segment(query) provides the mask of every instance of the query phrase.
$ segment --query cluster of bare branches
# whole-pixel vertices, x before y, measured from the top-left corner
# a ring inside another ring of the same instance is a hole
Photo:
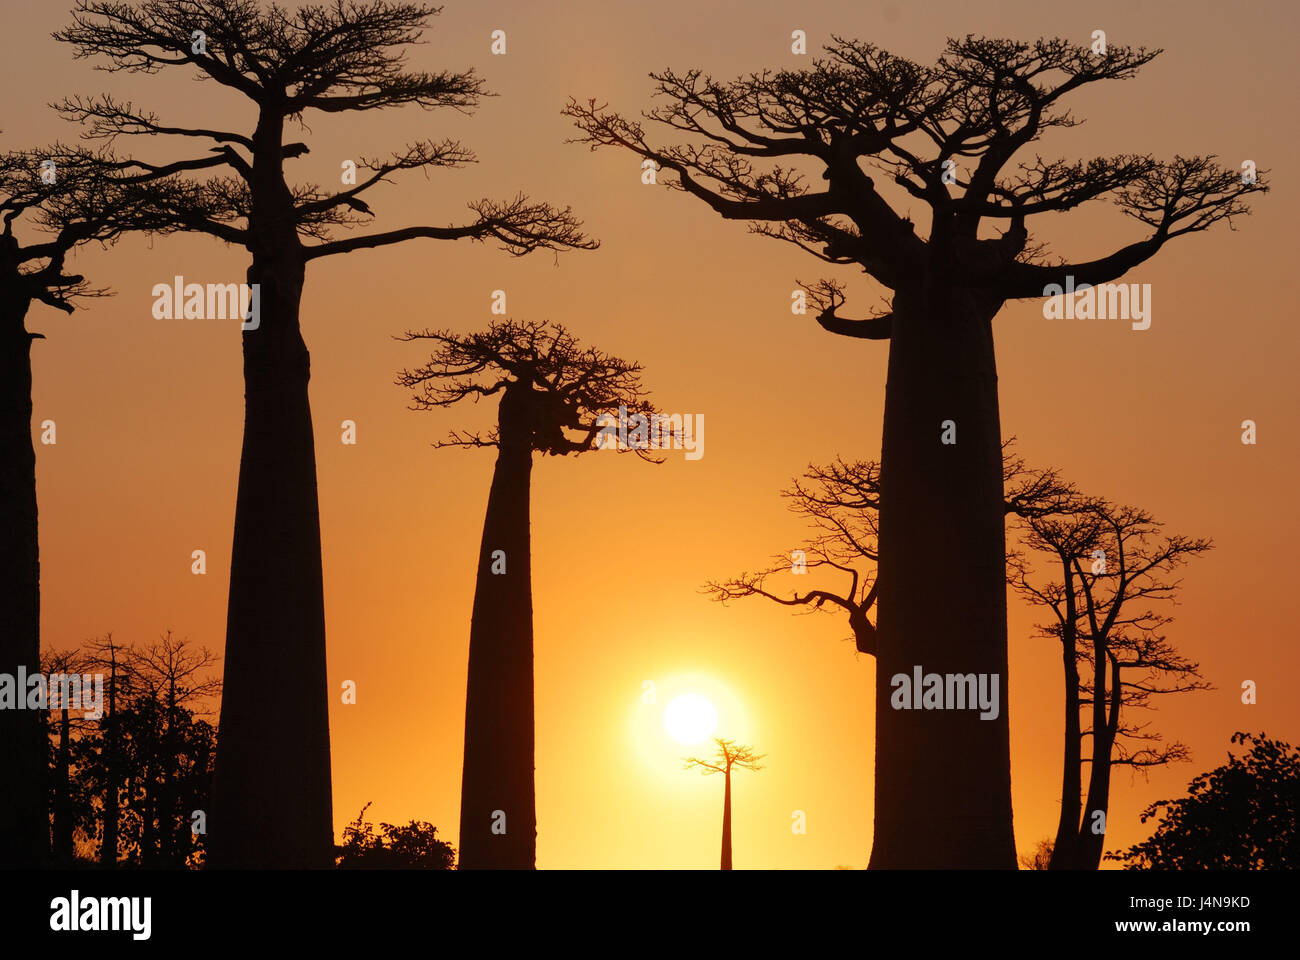
[[[601,430],[620,414],[655,416],[641,383],[641,366],[580,343],[562,324],[537,321],[496,321],[485,331],[462,335],[449,330],[408,332],[399,340],[431,340],[437,345],[430,359],[419,367],[398,373],[397,384],[414,390],[412,409],[425,410],[450,406],[468,398],[474,401],[515,389],[527,392],[534,412],[531,423],[532,449],[551,455],[576,454],[592,450]],[[497,446],[501,440],[499,426],[485,433],[456,431],[435,446]],[[646,449],[632,448],[644,459],[657,459]]]
[[[1107,283],[1151,256],[1168,240],[1247,213],[1246,195],[1266,188],[1259,177],[1248,181],[1210,156],[1178,157],[1166,162],[1141,154],[1073,161],[1015,157],[1050,129],[1079,123],[1060,101],[1089,83],[1130,78],[1161,51],[1110,45],[1102,55],[1057,38],[1025,42],[969,36],[951,41],[933,66],[924,66],[865,42],[837,37],[808,69],[759,72],[725,82],[697,70],[655,72],[657,104],[636,120],[592,101],[571,100],[565,110],[582,132],[579,142],[628,150],[674,175],[664,183],[701,199],[724,218],[749,221],[754,232],[790,242],[830,264],[855,264],[891,291],[908,285],[932,256],[943,256],[960,285],[984,289],[1001,300],[1044,296],[1044,288],[1073,274],[1077,283]],[[1095,260],[1077,263],[1053,262],[1027,232],[1027,217],[1070,210],[1093,199],[1106,198],[1151,229],[1148,237]],[[875,339],[889,338],[888,313],[857,320],[838,316],[844,288],[831,280],[806,287],[820,305],[819,324],[837,334]],[[927,239],[885,199],[871,170],[924,204],[932,219]],[[690,138],[677,144],[652,142],[650,124]],[[1001,228],[1000,237],[980,239],[980,227],[987,223]]]
[[[156,0],[133,6],[106,0],[79,0],[70,26],[54,35],[74,47],[76,58],[107,58],[99,69],[152,74],[176,65],[195,68],[198,77],[234,89],[256,104],[262,118],[300,119],[310,110],[333,113],[409,106],[470,112],[487,93],[474,71],[417,72],[406,70],[405,46],[420,42],[421,30],[440,8],[422,3],[342,3],[291,10],[279,7],[265,9],[251,0]],[[335,239],[332,228],[349,228],[367,221],[373,211],[360,195],[404,172],[459,167],[475,161],[475,153],[455,140],[417,140],[386,158],[359,158],[357,183],[329,191],[314,183],[289,186],[288,215],[299,237],[317,241],[303,245],[306,260],[419,238],[495,240],[511,254],[522,255],[537,249],[595,248],[572,212],[520,196],[503,200],[480,199],[467,205],[475,217],[465,224],[441,227],[421,226]],[[137,162],[143,170],[193,173],[220,168],[221,174],[195,181],[189,194],[177,197],[169,212],[190,228],[245,247],[258,241],[259,229],[251,217],[255,170],[273,147],[275,164],[310,152],[306,143],[279,143],[279,131],[264,123],[251,133],[165,123],[154,113],[108,95],[65,97],[54,105],[65,119],[84,125],[84,138],[111,144],[120,136],[159,136],[196,139],[210,143],[209,155],[167,164]],[[202,50],[190,38],[196,29],[204,32]]]

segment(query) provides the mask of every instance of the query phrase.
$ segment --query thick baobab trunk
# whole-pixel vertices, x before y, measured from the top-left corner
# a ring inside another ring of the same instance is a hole
[[[726,769],[725,774],[724,807],[721,858],[721,870],[732,870],[731,804],[731,781],[730,770]]]
[[[460,869],[531,869],[535,867],[536,833],[534,766],[534,674],[530,554],[530,480],[532,457],[532,436],[528,387],[510,386],[501,400],[499,418],[499,450],[489,496],[479,558],[470,636],[460,824]]]
[[[997,382],[991,321],[998,305],[930,281],[895,296],[886,393],[881,466],[881,484],[874,837],[871,868],[1016,868],[1010,790],[1003,480]],[[998,678],[997,718],[983,720],[978,709],[893,709],[891,678],[920,668],[924,674],[983,674]],[[941,443],[946,426],[957,442]]]
[[[1074,870],[1077,860],[1078,835],[1081,813],[1081,727],[1078,698],[1079,678],[1072,632],[1062,643],[1063,668],[1065,688],[1064,740],[1061,809],[1049,869],[1054,870]],[[1067,570],[1067,589],[1071,589],[1069,575]]]
[[[260,285],[260,326],[243,332],[245,416],[232,548],[223,690],[210,827],[208,866],[216,868],[328,868],[334,863],[321,547],[313,430],[308,399],[309,355],[299,329],[299,304],[305,275],[299,246],[291,230],[255,252],[247,282]]]
[[[32,441],[32,379],[30,353],[32,338],[23,325],[30,300],[15,291],[0,289],[0,580],[5,594],[0,606],[0,671],[16,679],[20,670],[29,676],[39,673],[39,550],[34,447]],[[0,868],[29,868],[39,864],[47,852],[47,759],[44,718],[40,710],[0,709]],[[25,699],[27,690],[15,690],[15,697]],[[6,252],[11,252],[12,241],[6,239]]]

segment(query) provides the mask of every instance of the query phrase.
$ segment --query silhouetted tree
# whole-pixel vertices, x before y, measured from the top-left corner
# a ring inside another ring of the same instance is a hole
[[[1300,862],[1300,752],[1288,743],[1249,733],[1234,733],[1230,742],[1252,745],[1241,757],[1229,752],[1228,763],[1191,780],[1186,798],[1158,801],[1144,810],[1140,821],[1159,820],[1153,836],[1121,853],[1108,853],[1105,859],[1123,862],[1128,869],[1187,870],[1296,869]]]
[[[1098,81],[1131,77],[1159,52],[1109,45],[1101,55],[1058,38],[1024,42],[968,37],[952,40],[932,67],[894,56],[867,42],[836,39],[808,69],[765,71],[726,83],[697,71],[652,73],[660,103],[643,118],[688,141],[678,145],[653,144],[646,124],[589,102],[570,101],[566,111],[591,146],[617,146],[659,166],[668,184],[701,200],[726,220],[751,221],[756,232],[793,243],[826,263],[857,266],[893,294],[889,311],[857,320],[841,316],[843,285],[826,279],[806,287],[823,329],[845,336],[890,342],[884,409],[879,566],[873,867],[1015,868],[1006,683],[995,721],[964,711],[891,710],[889,677],[919,665],[940,672],[1007,674],[1007,645],[1000,423],[992,320],[1007,300],[1047,297],[1051,285],[1107,284],[1149,259],[1169,241],[1247,212],[1243,196],[1263,187],[1204,156],[1159,162],[1148,156],[1120,156],[1081,162],[1014,159],[1045,132],[1077,123],[1060,105],[1065,96]],[[1028,218],[1062,212],[1107,195],[1150,233],[1094,261],[1053,263],[1029,237]],[[917,204],[930,215],[928,237],[920,237],[903,204]]]
[[[1065,696],[1062,799],[1051,869],[1096,869],[1102,859],[1112,769],[1123,766],[1139,770],[1188,758],[1187,748],[1180,742],[1164,742],[1161,734],[1132,719],[1133,708],[1150,708],[1152,696],[1211,689],[1201,677],[1198,664],[1180,655],[1163,631],[1174,619],[1146,604],[1173,605],[1180,583],[1171,574],[1190,559],[1212,548],[1210,540],[1160,535],[1160,526],[1148,512],[1073,492],[1067,503],[1050,514],[1024,518],[1024,544],[1032,551],[1046,554],[1055,579],[1035,577],[1023,555],[1015,555],[1010,578],[1020,595],[1049,610],[1052,618],[1037,629],[1061,644]],[[1089,766],[1086,806],[1081,806],[1082,766]],[[1091,742],[1087,757],[1082,757],[1084,738]]]
[[[209,785],[215,742],[208,724],[194,715],[194,709],[221,693],[221,681],[211,674],[218,658],[206,649],[194,649],[186,641],[175,638],[169,631],[157,642],[131,652],[132,714],[135,743],[147,745],[147,754],[141,750],[140,795],[146,815],[140,859],[145,866],[183,867],[193,850],[192,818],[195,810],[190,801],[210,797]]]
[[[533,453],[557,456],[579,454],[602,446],[623,451],[630,448],[644,459],[655,459],[649,448],[609,445],[614,417],[653,416],[641,390],[640,366],[582,345],[561,325],[501,320],[482,333],[461,336],[449,331],[408,332],[405,340],[430,339],[438,345],[428,364],[399,373],[398,384],[415,390],[413,410],[447,407],[463,400],[499,396],[497,423],[486,435],[456,431],[435,446],[494,447],[498,450],[487,506],[479,557],[470,635],[459,850],[462,869],[535,867],[534,707],[530,524],[530,483]]]
[[[721,602],[758,595],[781,605],[846,614],[857,651],[876,656],[878,640],[872,613],[878,594],[877,566],[880,500],[880,471],[878,461],[846,461],[839,457],[826,466],[812,466],[783,493],[791,511],[807,519],[814,533],[798,552],[803,556],[775,555],[771,566],[754,573],[746,572],[728,581],[706,583],[704,591]],[[1010,452],[1011,438],[1004,445],[1005,513],[1028,517],[1059,510],[1069,490],[1053,470],[1030,470],[1020,457]],[[769,577],[784,573],[799,575],[825,567],[849,576],[847,588],[840,592],[823,588],[791,591],[788,597],[771,592],[766,585]]]
[[[705,774],[722,773],[725,778],[724,805],[720,870],[732,870],[731,787],[731,773],[733,767],[757,771],[763,767],[757,762],[765,756],[754,753],[751,747],[737,744],[733,741],[721,738],[714,738],[719,749],[711,762],[692,757],[684,761],[685,769],[699,767]]]
[[[419,238],[497,240],[511,253],[592,245],[570,212],[519,197],[505,202],[483,200],[470,204],[475,218],[464,226],[421,226],[331,239],[332,229],[366,220],[371,209],[360,195],[398,172],[460,166],[474,155],[455,141],[417,141],[388,159],[359,159],[356,183],[335,192],[287,182],[284,162],[309,151],[304,143],[285,143],[285,124],[314,112],[333,114],[408,106],[469,111],[485,92],[473,71],[432,73],[406,71],[404,50],[439,9],[422,3],[376,2],[264,8],[251,0],[152,0],[134,5],[108,0],[79,0],[71,26],[54,36],[75,46],[78,57],[105,57],[108,71],[179,74],[181,67],[244,96],[256,112],[255,126],[246,132],[168,125],[149,112],[110,97],[64,99],[61,108],[66,117],[89,125],[88,136],[111,139],[123,134],[196,139],[207,144],[226,174],[202,182],[203,195],[174,209],[190,229],[248,249],[252,259],[246,281],[260,290],[258,327],[243,330],[245,423],[237,494],[225,652],[226,667],[209,864],[220,867],[330,867],[333,855],[324,614],[315,456],[308,394],[309,356],[301,331],[299,311],[307,264],[325,257]]]
[[[88,661],[97,669],[105,673],[105,692],[104,715],[99,724],[101,745],[99,762],[102,782],[102,829],[100,849],[100,861],[103,866],[113,867],[118,859],[119,817],[121,807],[122,769],[122,737],[118,713],[119,695],[129,692],[129,682],[126,676],[127,664],[122,655],[122,648],[110,632],[102,638],[89,643]]]
[[[1032,853],[1019,856],[1018,860],[1022,869],[1029,870],[1049,870],[1053,849],[1053,841],[1049,839],[1043,839],[1038,842]]]
[[[336,847],[336,863],[339,869],[429,869],[450,870],[456,867],[455,852],[451,845],[436,837],[437,828],[428,822],[412,820],[405,827],[381,822],[377,831],[374,824],[362,819],[371,803],[366,803],[355,820],[343,831],[343,843]]]
[[[31,343],[45,335],[27,331],[26,318],[33,302],[71,313],[77,301],[105,293],[90,286],[82,276],[65,272],[66,257],[77,247],[95,241],[108,244],[130,229],[167,231],[169,222],[158,206],[176,202],[184,195],[163,181],[178,169],[175,165],[144,172],[105,153],[55,144],[46,149],[0,153],[0,311],[0,583],[5,585],[7,601],[0,605],[0,673],[35,675],[40,665],[38,511],[32,425]],[[0,709],[0,849],[0,867],[33,866],[46,854],[44,752],[40,714],[36,711]],[[24,225],[30,234],[19,236]]]
[[[138,648],[121,644],[110,635],[89,644],[87,649],[47,655],[47,673],[74,671],[98,675],[99,716],[86,717],[87,703],[71,711],[50,692],[51,835],[56,862],[67,865],[75,855],[86,863],[96,860],[102,865],[176,869],[201,865],[204,855],[203,835],[194,833],[194,812],[208,810],[217,731],[199,715],[208,712],[221,681],[211,676],[217,657],[167,633],[157,642]]]
[[[52,864],[65,868],[72,865],[75,857],[75,831],[85,817],[85,794],[75,788],[74,768],[79,767],[80,750],[77,740],[93,722],[86,717],[88,706],[85,697],[94,693],[85,689],[83,671],[88,665],[80,650],[47,651],[41,658],[40,669],[45,679],[50,761],[49,776],[49,853]],[[75,686],[61,679],[76,676]]]

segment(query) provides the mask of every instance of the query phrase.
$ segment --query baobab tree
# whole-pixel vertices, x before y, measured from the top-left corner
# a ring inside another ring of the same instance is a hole
[[[1024,546],[1046,556],[1050,575],[1035,574],[1028,559],[1018,552],[1011,565],[1011,581],[1020,594],[1050,613],[1050,619],[1038,628],[1041,635],[1060,642],[1064,685],[1064,741],[1061,809],[1051,857],[1051,869],[1097,869],[1102,859],[1112,771],[1123,766],[1137,771],[1189,758],[1188,749],[1133,718],[1133,710],[1151,707],[1155,696],[1210,689],[1197,664],[1179,653],[1164,631],[1174,618],[1165,611],[1174,603],[1180,585],[1172,573],[1213,546],[1210,540],[1160,534],[1161,526],[1147,511],[1073,493],[1064,507],[1050,514],[1022,519]],[[1082,798],[1084,766],[1088,768],[1086,800]],[[1083,741],[1090,743],[1085,757]]]
[[[758,762],[766,755],[754,754],[752,747],[737,744],[733,741],[721,738],[715,738],[718,750],[712,761],[707,761],[693,757],[688,758],[683,762],[686,769],[698,767],[707,775],[718,773],[724,774],[725,782],[721,856],[721,870],[732,870],[731,789],[731,779],[732,767],[756,771],[763,768]]]
[[[71,315],[79,303],[108,292],[65,270],[68,255],[77,247],[96,242],[109,245],[129,230],[167,232],[174,226],[162,209],[186,198],[185,188],[167,180],[184,165],[167,165],[147,171],[104,152],[57,144],[41,149],[10,151],[0,154],[0,410],[0,580],[9,592],[0,609],[0,673],[34,675],[40,670],[40,574],[35,449],[32,442],[32,344],[46,335],[28,331],[27,320],[32,304],[42,304]],[[0,775],[6,784],[0,791],[0,867],[30,867],[43,857],[46,849],[45,749],[39,717],[33,711],[0,709]]]
[[[499,396],[496,426],[486,433],[457,431],[434,446],[491,447],[497,451],[480,548],[470,634],[459,844],[461,868],[535,868],[534,700],[530,520],[530,486],[533,455],[577,455],[598,448],[633,452],[646,461],[659,459],[648,444],[625,443],[613,436],[615,417],[656,417],[642,390],[639,365],[581,345],[561,324],[496,321],[487,331],[462,336],[450,331],[408,332],[405,340],[432,340],[437,346],[427,364],[399,373],[397,383],[413,390],[413,409],[428,410],[451,406],[463,400]]]
[[[494,240],[512,254],[593,246],[570,211],[524,198],[470,202],[472,217],[463,225],[410,227],[334,238],[333,230],[367,221],[372,210],[361,194],[405,171],[459,167],[475,157],[455,140],[413,142],[388,158],[357,158],[351,183],[345,166],[340,190],[290,182],[285,162],[309,152],[306,143],[286,141],[286,123],[319,113],[328,115],[411,106],[469,112],[486,92],[474,71],[415,72],[405,69],[405,52],[439,8],[422,3],[376,2],[263,8],[251,0],[154,0],[132,5],[110,0],[79,0],[70,26],[54,35],[74,47],[78,58],[105,58],[104,70],[196,77],[240,94],[254,110],[254,125],[245,131],[170,125],[148,111],[110,96],[65,98],[59,106],[65,117],[86,125],[86,136],[110,141],[121,135],[161,137],[173,145],[197,139],[220,165],[220,172],[200,182],[201,196],[172,210],[187,228],[245,248],[251,256],[246,282],[259,293],[257,324],[243,324],[245,422],[236,501],[219,740],[209,864],[218,867],[331,867],[333,848],[323,589],[315,455],[308,394],[309,355],[301,330],[300,306],[308,265],[324,258],[419,238]]]
[[[1245,196],[1263,183],[1201,155],[1164,161],[1133,154],[1082,161],[1016,158],[1046,131],[1078,123],[1061,105],[1066,96],[1095,82],[1130,78],[1160,52],[1102,44],[1098,52],[1057,38],[1026,42],[971,37],[951,39],[934,65],[921,65],[861,41],[835,39],[811,66],[718,81],[697,69],[652,74],[659,103],[640,118],[629,118],[593,101],[571,100],[565,111],[590,147],[615,146],[657,166],[666,184],[701,200],[726,220],[748,221],[755,232],[794,244],[825,263],[856,266],[891,293],[889,311],[856,319],[843,316],[844,286],[833,278],[805,286],[821,327],[834,335],[889,342],[881,457],[883,509],[880,516],[873,868],[1015,868],[1006,682],[995,721],[963,711],[894,711],[887,678],[918,665],[941,672],[1007,674],[1007,645],[1000,423],[992,321],[1004,303],[1116,280],[1155,255],[1168,242],[1247,212]],[[1030,235],[1027,222],[1107,196],[1148,231],[1145,237],[1089,261],[1051,262]],[[904,203],[929,213],[928,235],[922,237]],[[652,141],[651,124],[679,143]]]

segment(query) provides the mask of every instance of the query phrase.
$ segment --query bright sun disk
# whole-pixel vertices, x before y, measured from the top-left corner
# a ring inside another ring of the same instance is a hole
[[[704,740],[712,734],[717,726],[718,717],[716,709],[708,699],[698,694],[685,694],[677,697],[668,704],[664,713],[664,724],[667,731],[672,738],[682,744],[695,744]]]

